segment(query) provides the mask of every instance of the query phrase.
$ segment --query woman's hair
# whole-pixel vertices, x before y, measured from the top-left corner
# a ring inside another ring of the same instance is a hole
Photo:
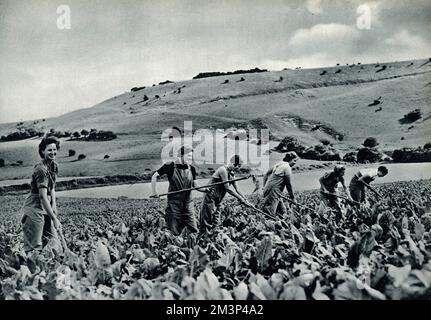
[[[334,172],[340,173],[341,172],[345,171],[345,167],[342,165],[336,165],[334,168]]]
[[[284,162],[288,162],[296,158],[298,158],[298,156],[296,152],[294,151],[290,151],[286,153],[283,159]]]
[[[230,163],[234,165],[235,166],[239,166],[243,165],[243,161],[239,155],[235,155],[230,158]]]
[[[189,145],[183,145],[178,151],[178,156],[181,157],[188,153],[193,152],[193,148]]]
[[[43,138],[39,145],[38,150],[40,156],[43,160],[44,156],[43,151],[45,150],[46,146],[54,143],[58,151],[60,148],[60,140],[53,136],[49,136]]]
[[[378,172],[379,170],[383,175],[383,176],[387,175],[388,171],[387,167],[383,166],[379,166],[378,168]]]

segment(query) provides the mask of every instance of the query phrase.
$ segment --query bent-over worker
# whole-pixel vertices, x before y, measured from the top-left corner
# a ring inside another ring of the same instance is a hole
[[[218,215],[220,214],[219,209],[221,203],[227,193],[233,196],[240,201],[240,203],[250,207],[250,205],[242,193],[238,189],[236,182],[234,181],[216,185],[216,186],[209,187],[203,200],[200,216],[200,232],[202,233],[207,232],[215,226],[219,221]],[[238,155],[235,155],[230,159],[229,163],[218,168],[212,176],[209,184],[212,184],[235,179],[235,170],[237,170],[243,165],[243,161]]]
[[[264,176],[263,183],[263,194],[264,198],[263,203],[263,209],[273,215],[277,215],[278,212],[283,215],[288,212],[281,196],[283,192],[284,188],[286,188],[292,201],[295,203],[295,198],[292,185],[292,168],[295,164],[298,158],[296,152],[292,151],[286,153],[282,161],[281,161],[268,170]]]

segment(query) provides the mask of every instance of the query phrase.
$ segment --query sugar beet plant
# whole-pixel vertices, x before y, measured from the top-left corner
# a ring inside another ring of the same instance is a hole
[[[239,205],[235,200],[229,200],[221,210],[220,225],[206,237],[174,236],[166,229],[163,214],[165,204],[163,200],[99,199],[58,199],[65,236],[70,251],[63,252],[59,243],[51,241],[41,253],[26,255],[22,250],[19,217],[17,213],[21,197],[6,197],[2,198],[2,225],[0,229],[0,299],[274,299],[394,299],[429,298],[431,294],[431,264],[430,260],[431,238],[431,192],[430,181],[385,184],[377,187],[387,197],[383,200],[371,199],[369,205],[360,209],[348,207],[343,209],[343,219],[335,219],[334,213],[320,203],[317,192],[305,192],[298,195],[298,202],[307,205],[308,209],[294,207],[288,215],[273,221]],[[252,196],[251,201],[258,202],[257,196]],[[200,204],[198,200],[195,205],[198,213]]]

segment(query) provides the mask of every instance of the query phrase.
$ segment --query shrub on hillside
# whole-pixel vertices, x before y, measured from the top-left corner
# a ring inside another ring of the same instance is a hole
[[[175,83],[173,81],[167,80],[166,81],[160,82],[159,81],[159,85],[163,85],[171,83]]]
[[[89,133],[88,131],[84,129],[80,132],[82,133],[86,133],[87,134],[82,134],[82,136],[77,132],[74,133],[72,138],[70,139],[72,140],[85,141],[105,141],[112,140],[117,138],[117,135],[115,134],[111,131],[105,131],[103,130],[91,129]]]
[[[357,154],[357,162],[362,163],[372,163],[377,162],[382,158],[383,154],[379,151],[374,148],[365,147],[361,148],[360,148]]]
[[[355,152],[349,152],[345,154],[343,158],[343,161],[348,162],[357,162],[357,153]]]
[[[419,147],[420,148],[407,148],[397,149],[393,151],[392,156],[394,162],[431,162],[431,150],[430,148],[426,149],[423,149]]]
[[[46,136],[53,136],[58,138],[69,137],[70,135],[70,134],[68,135],[64,132],[60,131],[56,131],[53,129],[51,129],[49,133],[48,132]]]
[[[426,150],[431,149],[431,142],[427,143],[426,143],[423,148]]]
[[[366,138],[363,144],[366,147],[370,148],[374,148],[379,145],[378,144],[377,139],[373,137],[370,137]]]
[[[21,128],[17,131],[11,133],[6,136],[2,136],[0,139],[2,141],[16,141],[31,138],[37,136],[43,136],[45,134],[42,132],[40,132],[33,128],[27,128],[29,129]]]
[[[5,160],[1,158],[0,159],[0,167],[4,167],[5,165]]]
[[[146,88],[145,86],[141,87],[135,87],[131,88],[131,91],[134,92],[142,90]]]
[[[85,154],[81,154],[78,156],[78,160],[82,160],[86,158],[86,155]]]
[[[75,150],[71,149],[69,149],[68,152],[69,157],[75,156],[76,152]]]
[[[277,144],[276,150],[283,152],[294,151],[299,155],[304,151],[306,147],[299,142],[295,137],[288,136],[284,138],[283,138],[278,145]]]
[[[422,114],[420,109],[415,109],[407,114],[401,119],[398,121],[402,124],[409,124],[414,122],[418,120],[422,117]]]
[[[329,140],[325,139],[321,139],[320,141],[324,146],[328,146],[332,144],[331,143]]]
[[[315,145],[314,147],[310,147],[306,149],[300,154],[299,154],[301,158],[313,160],[326,161],[340,161],[341,157],[338,151],[331,147],[322,145]]]
[[[80,133],[81,133],[81,135],[85,136],[89,134],[89,133],[86,129],[82,129]]]
[[[104,130],[97,131],[96,129],[92,129],[92,131],[91,131],[86,139],[88,141],[106,141],[114,139],[118,137],[111,131],[102,131]]]

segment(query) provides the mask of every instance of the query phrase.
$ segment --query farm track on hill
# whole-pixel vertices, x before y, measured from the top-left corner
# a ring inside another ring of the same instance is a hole
[[[322,81],[313,83],[305,84],[296,83],[294,86],[288,86],[280,88],[275,88],[261,89],[253,92],[237,94],[237,95],[218,96],[218,97],[203,101],[199,102],[199,104],[206,104],[218,101],[225,101],[248,97],[282,93],[288,91],[292,91],[306,89],[312,89],[319,88],[340,86],[362,84],[370,83],[413,76],[425,74],[431,72],[431,70],[426,71],[410,73],[409,74],[397,75],[376,79],[364,79],[352,80],[332,81],[328,82]]]

